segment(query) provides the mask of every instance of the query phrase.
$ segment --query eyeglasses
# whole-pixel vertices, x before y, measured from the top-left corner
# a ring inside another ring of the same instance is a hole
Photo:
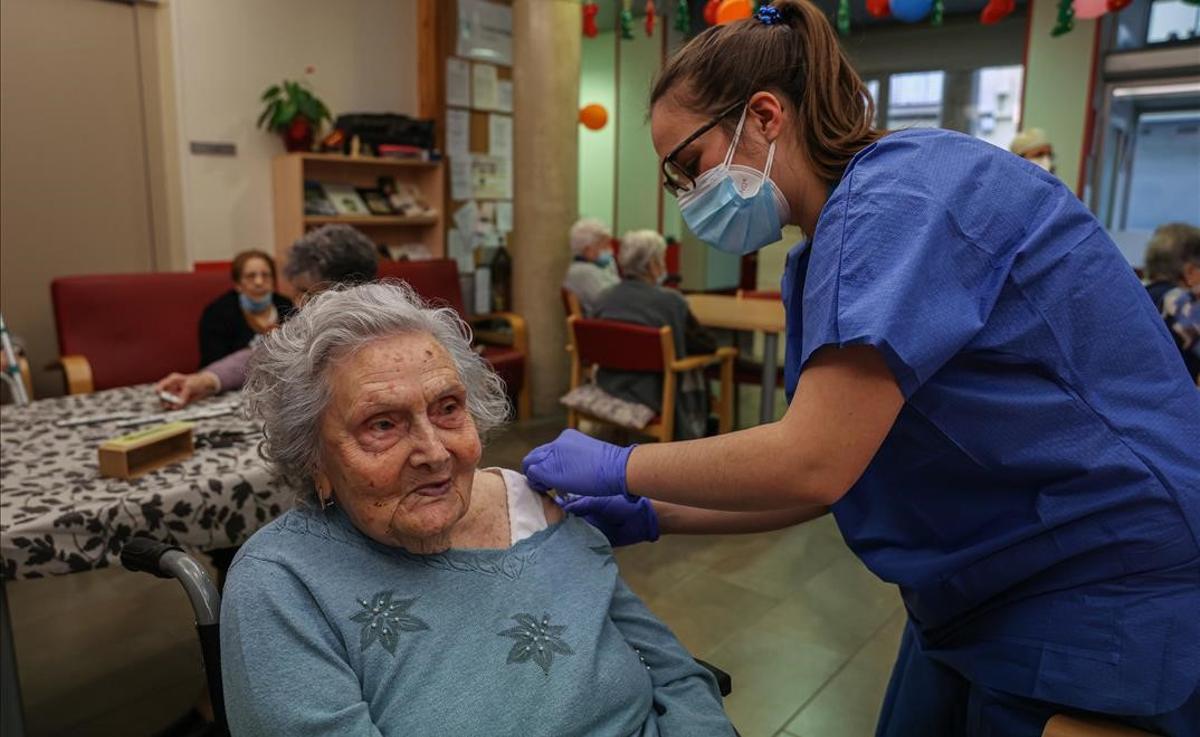
[[[696,185],[695,176],[676,161],[676,156],[685,148],[717,125],[725,118],[742,107],[746,103],[739,101],[720,113],[691,134],[672,150],[664,159],[661,167],[664,178],[663,186],[668,192],[676,197],[692,190]]]

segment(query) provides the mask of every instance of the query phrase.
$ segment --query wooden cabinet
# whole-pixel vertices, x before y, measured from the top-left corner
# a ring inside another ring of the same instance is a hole
[[[273,162],[275,256],[281,268],[292,244],[306,231],[329,223],[346,223],[358,229],[377,244],[396,245],[423,243],[435,258],[444,256],[445,240],[443,203],[444,177],[442,163],[369,157],[351,157],[334,154],[290,153],[277,156]],[[416,188],[424,201],[436,210],[436,214],[411,217],[395,215],[353,216],[324,216],[306,215],[304,211],[304,182],[308,180],[326,184],[346,184],[358,187],[376,188],[380,176],[393,177],[399,185],[408,184]]]

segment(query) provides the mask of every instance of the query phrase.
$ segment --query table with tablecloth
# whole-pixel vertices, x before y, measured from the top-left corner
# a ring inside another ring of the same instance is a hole
[[[164,413],[151,386],[145,385],[37,401],[25,407],[0,407],[0,583],[81,572],[117,564],[122,545],[133,536],[148,535],[194,552],[235,547],[293,503],[294,491],[258,453],[262,437],[259,426],[242,415],[235,394],[207,400],[181,412]],[[119,414],[163,423],[188,414],[209,414],[233,408],[232,412],[194,419],[195,455],[132,479],[105,478],[99,475],[98,446],[106,440],[145,428],[150,424],[120,426],[118,419],[67,427],[65,421]],[[6,601],[3,621],[6,707],[17,688]]]

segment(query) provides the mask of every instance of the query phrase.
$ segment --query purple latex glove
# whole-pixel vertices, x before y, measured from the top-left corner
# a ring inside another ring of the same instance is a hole
[[[554,490],[584,496],[601,496],[628,495],[625,471],[629,456],[634,446],[622,447],[597,440],[577,431],[568,429],[564,431],[552,442],[535,448],[523,459],[522,470],[532,488],[538,491]]]
[[[562,505],[565,510],[582,518],[605,535],[613,547],[656,541],[659,537],[658,517],[650,501],[644,498],[633,500],[623,496],[603,497],[576,497]]]

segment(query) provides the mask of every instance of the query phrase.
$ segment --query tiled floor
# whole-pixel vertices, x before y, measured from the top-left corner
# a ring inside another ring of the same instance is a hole
[[[732,673],[734,689],[725,706],[743,737],[860,737],[871,733],[904,620],[896,589],[878,581],[849,553],[829,516],[791,530],[741,537],[665,537],[656,543],[619,550],[618,559],[627,583],[671,626],[690,651]],[[201,686],[199,656],[186,598],[174,582],[113,570],[12,584],[9,593],[30,736],[149,735],[186,709]],[[562,420],[512,426],[486,448],[484,463],[517,468],[529,448],[556,435]],[[757,413],[753,397],[743,396],[742,417]]]

